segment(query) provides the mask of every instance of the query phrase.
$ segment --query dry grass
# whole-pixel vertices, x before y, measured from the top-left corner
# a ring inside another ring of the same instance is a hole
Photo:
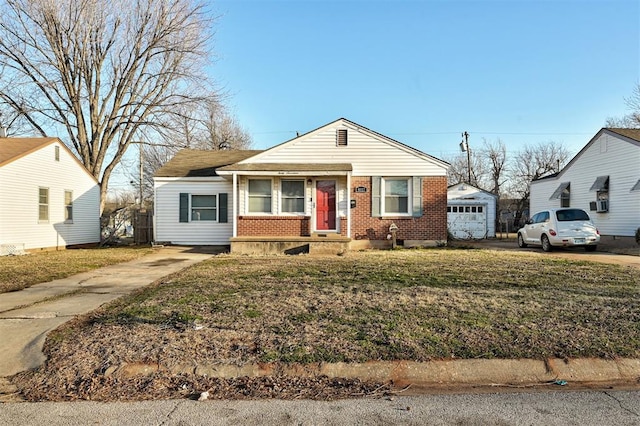
[[[148,363],[161,366],[163,371],[145,379],[146,394],[129,394],[126,399],[159,399],[165,394],[148,391],[171,382],[170,368],[177,366],[279,362],[359,362],[369,360],[422,360],[463,358],[640,357],[640,270],[628,267],[563,260],[533,253],[511,253],[502,251],[443,249],[352,253],[342,257],[297,256],[257,257],[221,255],[188,269],[50,333],[45,349],[49,359],[45,368],[13,378],[30,400],[96,398],[107,400],[121,398],[123,383],[104,373],[125,363]],[[191,374],[175,378],[187,388],[197,388],[201,376]],[[226,383],[230,390],[219,397],[235,398],[247,389]]]
[[[54,251],[44,251],[22,256],[6,256],[0,257],[0,293],[20,290],[35,284],[62,278],[75,274],[110,265],[129,261],[143,256],[151,252],[151,248],[129,248],[122,247],[116,248],[79,249]]]

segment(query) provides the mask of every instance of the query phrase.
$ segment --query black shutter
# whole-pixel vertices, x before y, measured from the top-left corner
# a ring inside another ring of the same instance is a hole
[[[219,215],[218,219],[219,223],[227,223],[228,221],[228,194],[226,193],[221,193],[218,195]]]
[[[189,194],[187,193],[180,193],[179,216],[179,222],[188,222],[189,220]]]

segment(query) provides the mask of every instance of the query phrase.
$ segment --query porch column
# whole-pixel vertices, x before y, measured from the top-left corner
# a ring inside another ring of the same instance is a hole
[[[346,202],[347,212],[347,237],[350,238],[351,232],[351,206],[350,208],[351,202],[351,171],[347,172],[347,198]]]
[[[233,229],[232,236],[237,238],[237,221],[238,213],[237,215],[238,203],[238,188],[237,186],[238,182],[237,175],[234,171],[232,174],[232,187],[233,185],[232,194],[233,199],[232,206],[232,219]]]

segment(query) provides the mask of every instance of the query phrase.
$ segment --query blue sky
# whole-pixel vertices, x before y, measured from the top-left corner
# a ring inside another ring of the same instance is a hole
[[[218,17],[215,39],[216,62],[211,69],[211,76],[231,94],[228,104],[240,123],[253,135],[255,149],[264,149],[342,117],[443,159],[458,154],[462,131],[469,131],[472,150],[486,140],[502,139],[511,153],[530,143],[558,141],[575,154],[604,125],[606,118],[626,114],[625,100],[640,81],[640,1],[619,0],[509,1],[389,1],[276,1],[220,0],[210,5]]]

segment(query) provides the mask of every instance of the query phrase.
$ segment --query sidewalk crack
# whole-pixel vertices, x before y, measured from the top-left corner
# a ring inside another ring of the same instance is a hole
[[[162,425],[170,424],[168,423],[171,421],[174,414],[178,409],[184,402],[185,401],[177,400],[172,410],[168,413],[167,412],[166,419],[160,424]]]
[[[612,399],[616,401],[619,405],[621,409],[636,417],[640,417],[639,413],[634,411],[631,409],[624,406],[622,402],[616,397],[612,394],[607,391],[602,392],[608,396]]]

